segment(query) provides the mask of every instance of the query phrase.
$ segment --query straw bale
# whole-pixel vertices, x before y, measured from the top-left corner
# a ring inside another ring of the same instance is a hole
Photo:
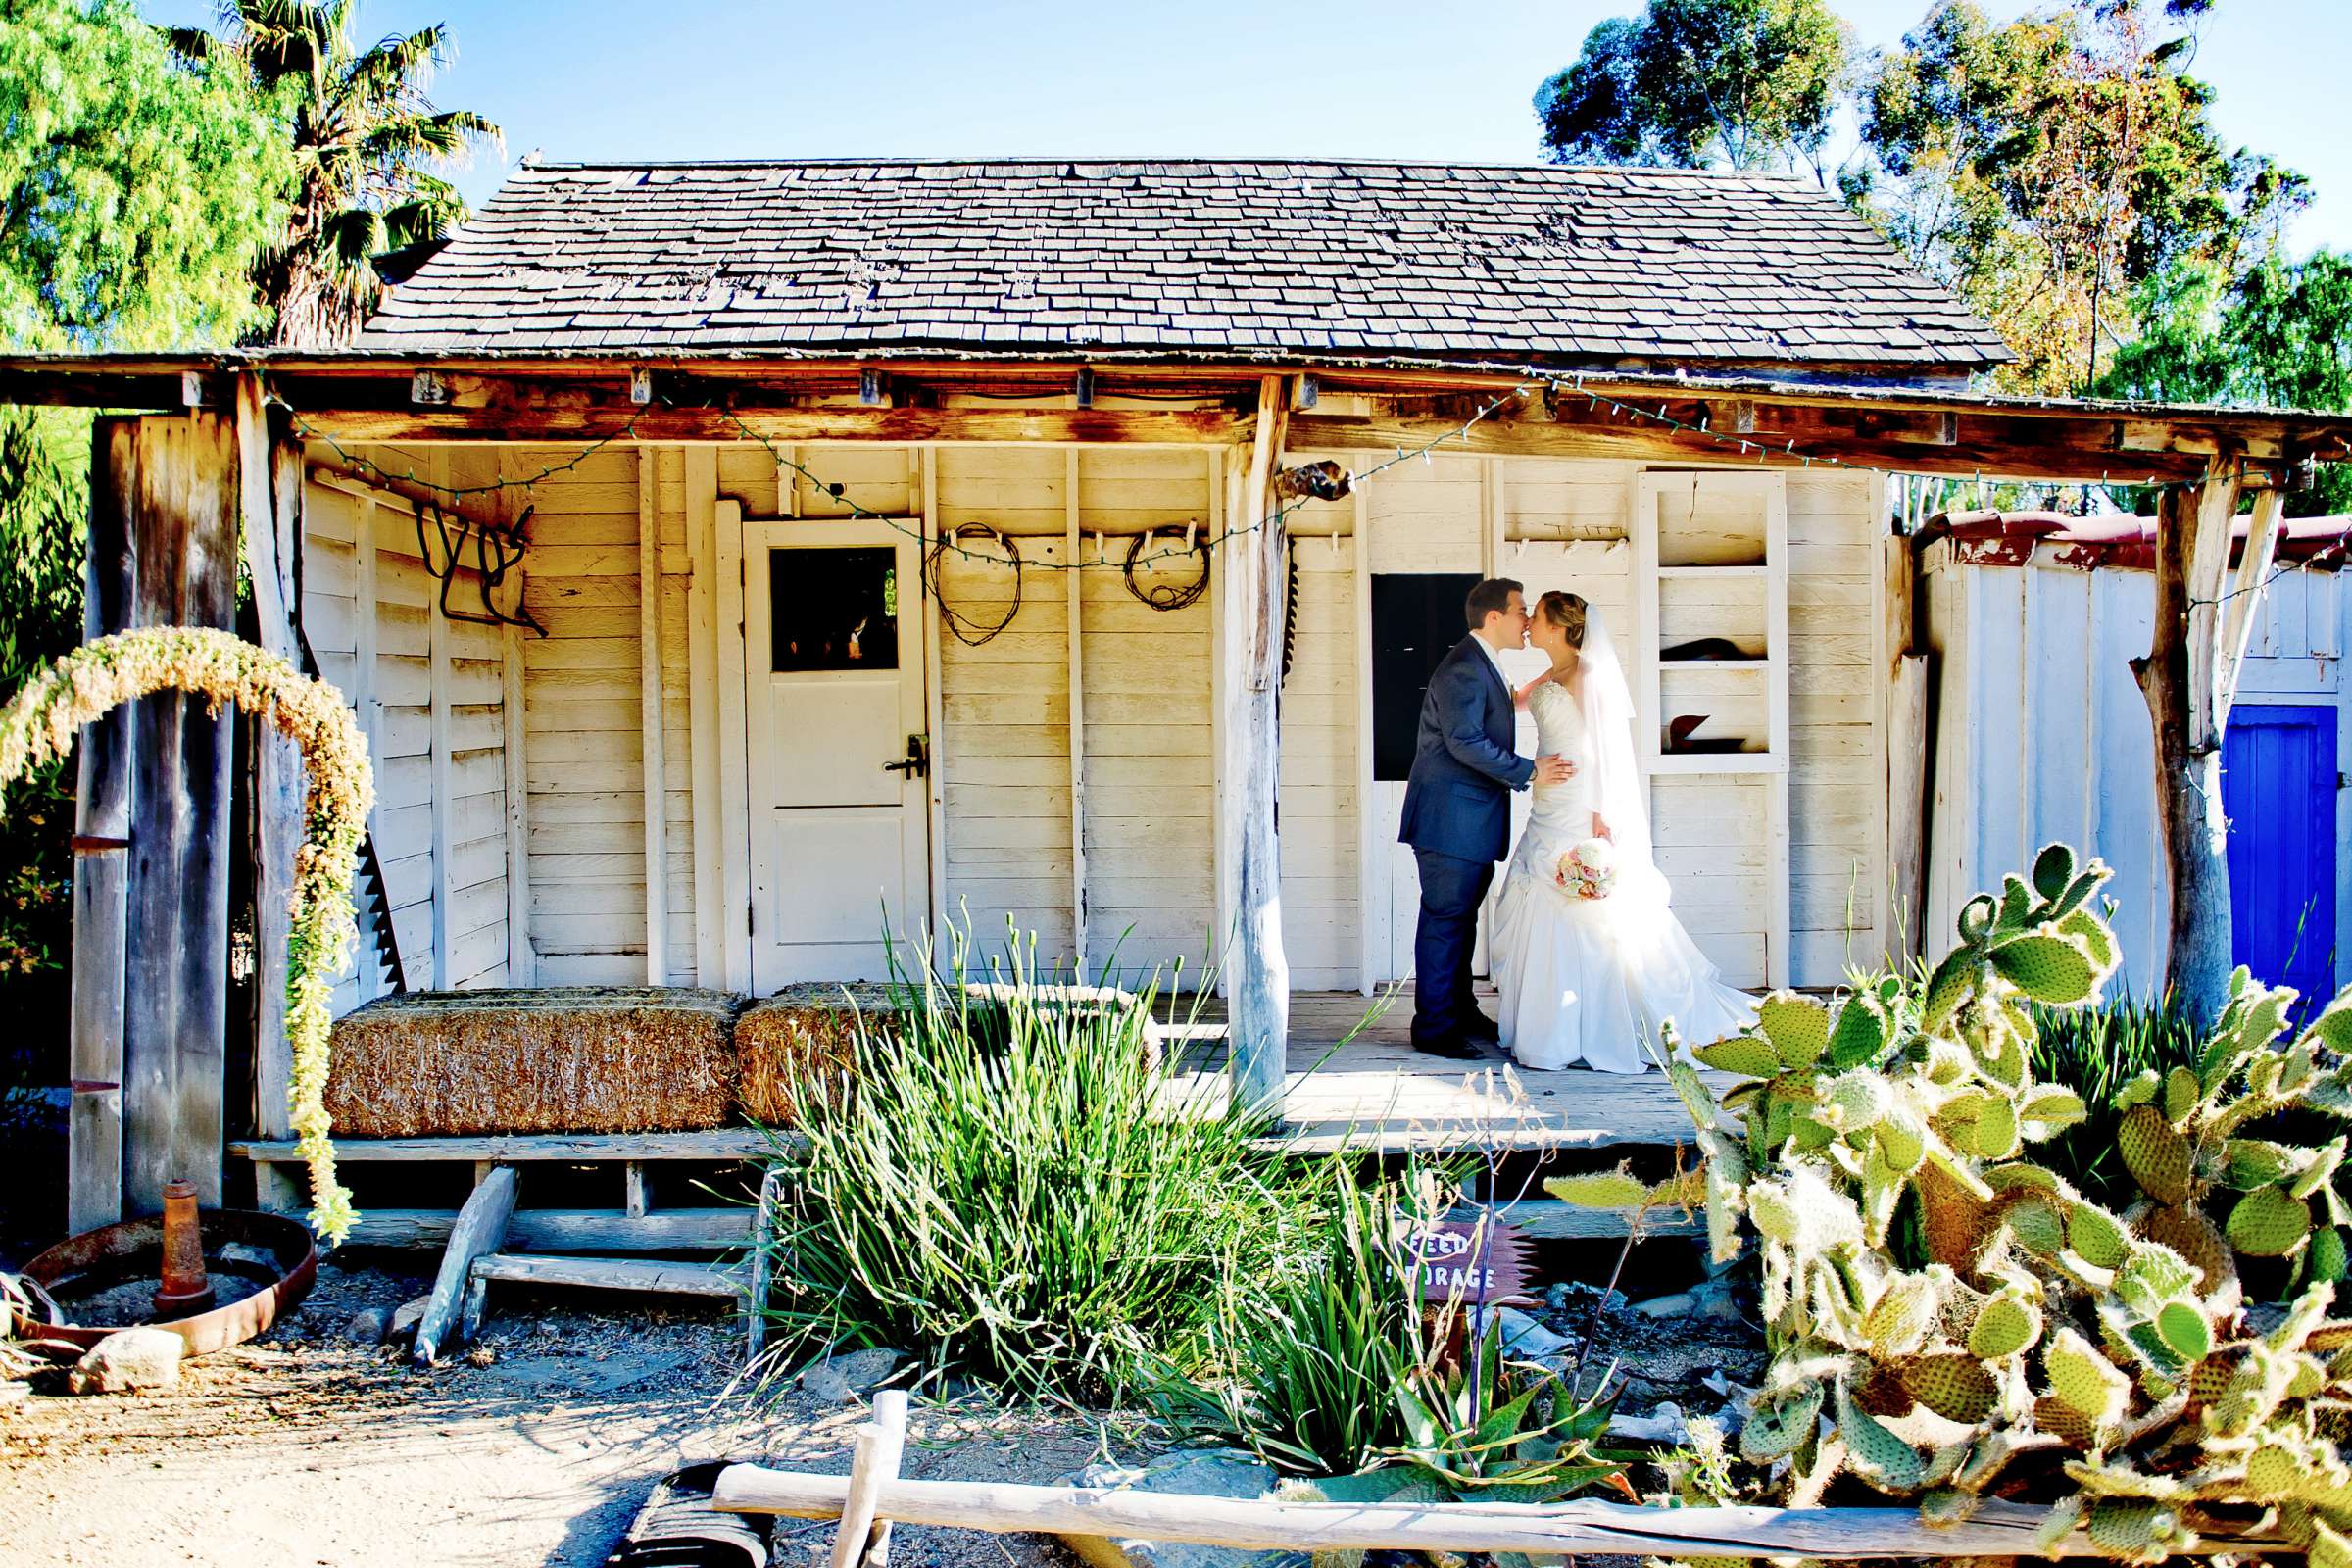
[[[894,987],[878,983],[808,983],[789,986],[746,1008],[735,1020],[734,1041],[738,1066],[736,1101],[743,1117],[763,1126],[788,1127],[798,1124],[794,1089],[819,1070],[834,1078],[850,1063],[853,1028],[859,1013],[870,1022],[896,1011]]]
[[[570,987],[422,994],[381,999],[335,1023],[326,1105],[339,1135],[395,1137],[700,1130],[725,1122],[736,1070],[729,1030],[741,999],[713,990]]]

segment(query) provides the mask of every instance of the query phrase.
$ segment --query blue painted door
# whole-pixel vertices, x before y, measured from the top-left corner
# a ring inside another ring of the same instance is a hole
[[[2230,827],[2228,854],[2232,903],[2235,960],[2264,981],[2294,986],[2306,1002],[2332,996],[2336,947],[2335,895],[2337,755],[2335,710],[2328,707],[2240,704],[2230,712],[2224,750],[2224,802]]]

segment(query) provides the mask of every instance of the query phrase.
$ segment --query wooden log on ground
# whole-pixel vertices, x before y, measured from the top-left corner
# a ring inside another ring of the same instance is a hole
[[[518,1189],[518,1174],[512,1166],[499,1166],[479,1184],[461,1210],[418,1327],[413,1357],[419,1366],[435,1363],[466,1306],[475,1260],[496,1251],[505,1243]],[[478,1301],[473,1313],[478,1324]]]
[[[750,1236],[750,1208],[738,1205],[656,1210],[636,1219],[616,1210],[520,1208],[512,1218],[506,1244],[519,1250],[560,1252],[608,1252],[730,1251],[745,1246]],[[460,1210],[382,1207],[366,1203],[347,1240],[348,1245],[371,1247],[445,1247],[455,1231]]]
[[[126,704],[82,730],[79,744],[74,886],[67,1229],[79,1233],[122,1218],[122,1048],[130,759],[136,708]],[[137,425],[135,419],[101,417],[94,422],[88,534],[85,555],[85,640],[127,628],[137,561],[131,545]]]
[[[231,718],[203,698],[169,692],[139,700],[130,771],[131,841],[126,886],[123,1056],[123,1197],[128,1213],[160,1212],[165,1182],[185,1178],[208,1207],[220,1201],[226,1058]],[[131,519],[137,569],[132,625],[233,628],[238,540],[237,463],[231,421],[214,413],[196,412],[183,416],[148,416],[137,422],[137,479]]]
[[[873,1420],[858,1429],[831,1559],[831,1568],[855,1568],[876,1544],[886,1553],[890,1521],[876,1519],[876,1501],[882,1486],[898,1478],[906,1435],[908,1396],[905,1390],[878,1391],[873,1397]]]
[[[1358,1549],[1643,1556],[1951,1559],[2031,1556],[2047,1509],[2000,1502],[1984,1503],[1974,1518],[1953,1527],[1930,1527],[1913,1508],[1783,1509],[1756,1507],[1663,1509],[1594,1500],[1542,1506],[1495,1503],[1411,1504],[1299,1503],[1086,1488],[899,1480],[880,1487],[875,1516],[906,1523],[999,1532],[1042,1532],[1308,1552]],[[736,1464],[720,1472],[712,1505],[726,1511],[822,1519],[843,1515],[850,1479]],[[2265,1543],[2233,1540],[2205,1542],[2195,1555],[2236,1552]],[[2080,1530],[2066,1541],[2064,1555],[2098,1555]]]

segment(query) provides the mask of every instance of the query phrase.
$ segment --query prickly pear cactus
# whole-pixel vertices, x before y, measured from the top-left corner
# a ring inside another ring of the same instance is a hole
[[[2306,1148],[2263,1136],[2290,1106],[2352,1120],[2352,989],[2288,1045],[2278,1043],[2295,997],[2239,975],[2197,1068],[2141,1076],[2118,1095],[2118,1152],[2143,1197],[2119,1214],[2088,1200],[2033,1157],[2033,1148],[2087,1115],[2075,1091],[2031,1077],[2032,1003],[2068,1007],[2095,1001],[2117,962],[2115,936],[2091,902],[2109,871],[2052,845],[2033,868],[1961,911],[1958,946],[1916,987],[1888,978],[1830,1004],[1790,992],[1766,998],[1751,1034],[1695,1051],[1699,1062],[1746,1079],[1718,1100],[1690,1065],[1668,1069],[1698,1129],[1712,1246],[1719,1260],[1738,1258],[1752,1231],[1772,1362],[1738,1440],[1759,1496],[1805,1506],[1857,1487],[1917,1501],[1931,1522],[1958,1522],[1993,1495],[2055,1505],[2046,1544],[2155,1563],[2205,1537],[2267,1531],[2330,1568],[2352,1568],[2352,1480],[2337,1446],[2352,1436],[2352,1323],[2328,1320],[2352,1224],[2332,1182],[2346,1140]],[[2253,1266],[2286,1307],[2249,1304],[2241,1263]],[[1609,1202],[1600,1183],[1557,1196]]]

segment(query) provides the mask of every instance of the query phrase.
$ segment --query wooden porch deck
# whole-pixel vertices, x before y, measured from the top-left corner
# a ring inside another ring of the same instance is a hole
[[[1346,1145],[1388,1152],[1414,1149],[1566,1150],[1690,1143],[1694,1133],[1690,1117],[1661,1072],[1622,1075],[1576,1069],[1549,1072],[1509,1070],[1498,1050],[1479,1061],[1452,1061],[1417,1053],[1409,1042],[1410,998],[1400,993],[1383,1014],[1358,1028],[1378,1003],[1354,992],[1295,993],[1291,1004],[1284,1102],[1284,1142],[1307,1152]],[[1190,1049],[1183,1062],[1205,1102],[1217,1103],[1225,1090],[1223,1042],[1212,1035]],[[1222,1024],[1221,1006],[1204,1003],[1200,1022]],[[1701,1072],[1720,1091],[1738,1080],[1727,1074]]]

